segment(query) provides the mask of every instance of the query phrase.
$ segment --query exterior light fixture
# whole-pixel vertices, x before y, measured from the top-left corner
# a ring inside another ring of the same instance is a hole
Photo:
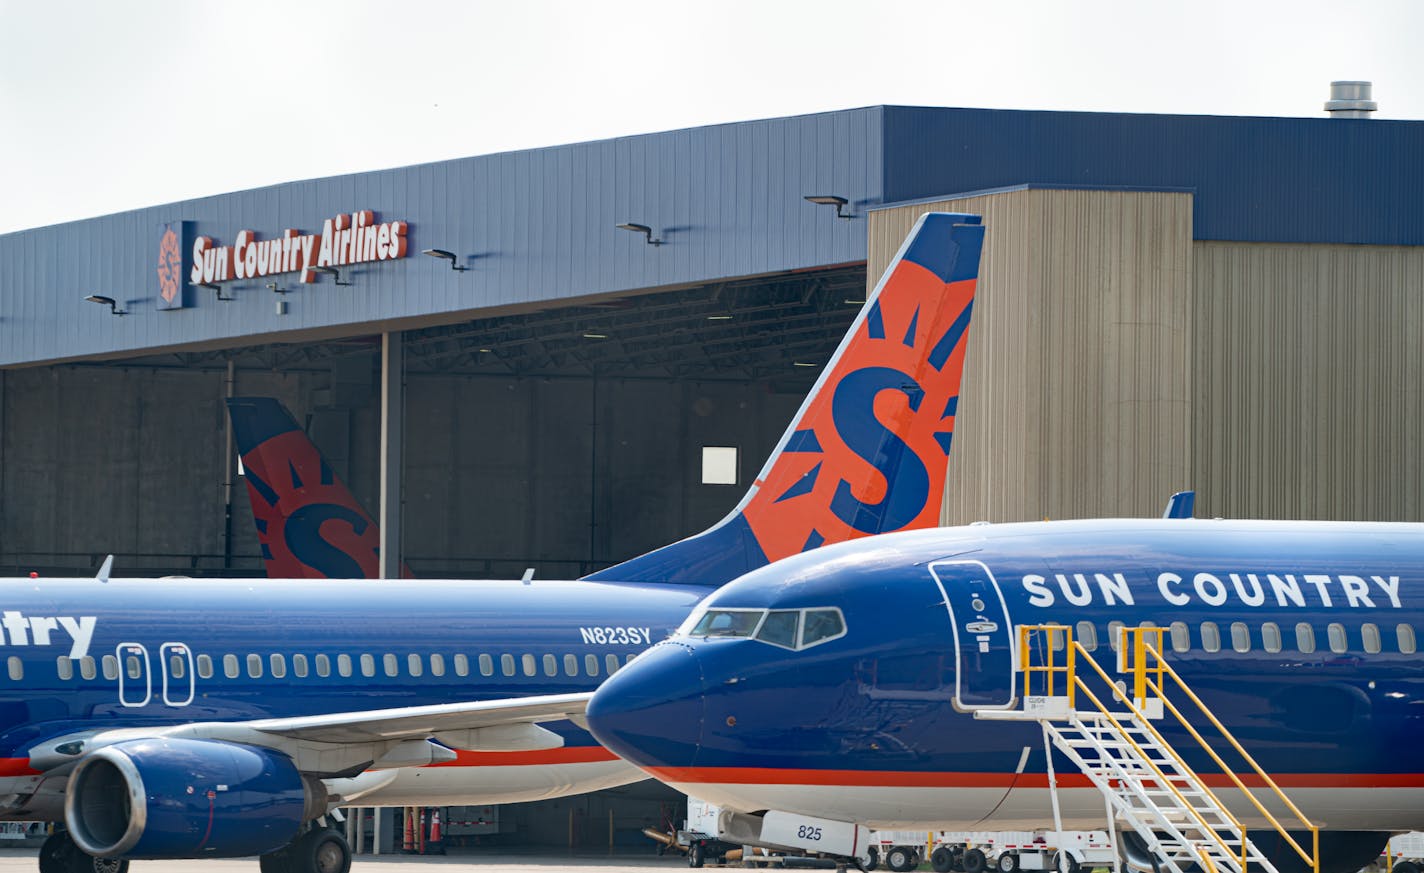
[[[125,310],[119,309],[116,300],[106,296],[96,294],[92,294],[85,297],[84,300],[90,302],[102,305],[106,305],[110,307],[112,316],[123,316],[129,313]]]
[[[195,287],[211,290],[215,293],[217,300],[224,302],[231,302],[234,298],[230,296],[224,296],[221,287],[212,283],[196,283]]]
[[[594,333],[590,332],[591,333],[584,333],[582,336],[587,339],[607,339],[607,334]]]
[[[340,271],[333,267],[321,266],[307,267],[315,273],[326,274],[334,277],[334,284],[340,286],[349,286],[353,283],[346,281],[342,281]]]
[[[421,252],[428,256],[449,261],[452,271],[466,271],[469,267],[457,264],[457,256],[451,252],[439,249],[426,249]]]
[[[846,198],[834,195],[809,195],[804,197],[805,200],[813,204],[829,206],[836,206],[836,218],[852,219],[853,215],[845,213],[842,209],[849,203]]]
[[[793,362],[793,366],[798,367],[814,367],[818,366],[815,362],[809,362],[797,361]]]
[[[643,234],[647,243],[654,246],[660,246],[664,241],[652,237],[652,228],[642,224],[629,222],[616,225],[617,229]]]
[[[734,316],[730,315],[708,315],[705,320],[732,320]]]
[[[286,294],[290,289],[281,288],[278,282],[273,282],[266,285],[267,288],[277,294]]]

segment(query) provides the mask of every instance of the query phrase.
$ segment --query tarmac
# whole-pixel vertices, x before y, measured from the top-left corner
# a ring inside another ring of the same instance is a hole
[[[467,870],[482,873],[544,873],[556,870],[576,870],[580,873],[624,873],[630,871],[687,869],[686,858],[674,856],[659,857],[654,854],[598,855],[486,853],[471,851],[454,854],[413,857],[406,855],[358,856],[353,860],[352,873],[416,873],[438,867],[448,871]],[[157,861],[132,861],[129,868],[130,873],[256,873],[258,866],[257,858]],[[0,871],[35,873],[38,869],[36,849],[0,849]]]

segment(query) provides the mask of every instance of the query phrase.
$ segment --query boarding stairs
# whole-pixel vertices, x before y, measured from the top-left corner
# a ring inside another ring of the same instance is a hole
[[[1318,831],[1162,658],[1162,628],[1120,628],[1117,670],[1132,679],[1132,694],[1123,680],[1115,681],[1086,649],[1072,638],[1072,629],[1061,625],[1020,626],[1016,669],[1024,677],[1021,709],[976,711],[976,719],[1036,721],[1042,725],[1046,751],[1056,747],[1103,795],[1112,833],[1112,818],[1136,832],[1158,861],[1161,873],[1279,873],[1274,865],[1249,838],[1245,827],[1153,723],[1174,716],[1221,772],[1295,852],[1318,873]],[[1308,853],[1290,834],[1163,691],[1168,679],[1205,717],[1225,744],[1233,747],[1263,785],[1278,798],[1303,831],[1311,832],[1313,845]],[[1047,754],[1055,829],[1063,831],[1052,755]],[[1099,694],[1083,679],[1100,678]],[[1033,679],[1041,679],[1035,695]]]

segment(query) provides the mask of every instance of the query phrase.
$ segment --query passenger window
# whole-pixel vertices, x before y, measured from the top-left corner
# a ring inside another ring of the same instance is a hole
[[[8,673],[10,679],[18,681],[23,679],[23,663],[19,657],[11,655],[8,659]]]
[[[521,656],[521,663],[523,675],[527,677],[532,677],[536,675],[537,671],[537,661],[533,654],[526,653]]]
[[[1379,653],[1381,650],[1381,635],[1378,626],[1372,623],[1364,623],[1361,628],[1362,644],[1366,653]]]
[[[1346,631],[1342,624],[1338,623],[1330,623],[1327,628],[1327,632],[1329,644],[1331,651],[1335,653],[1343,653],[1347,651],[1348,647]]]
[[[1111,650],[1117,652],[1120,644],[1121,631],[1124,626],[1122,621],[1111,621],[1108,625],[1108,643]]]
[[[80,662],[80,672],[83,679],[90,680],[94,679],[96,675],[96,666],[93,656],[84,656]]]
[[[183,678],[185,673],[185,658],[175,654],[170,656],[169,671],[170,678],[178,679]]]
[[[340,677],[349,677],[353,675],[353,664],[350,655],[343,653],[338,655],[337,660],[337,669]]]
[[[465,677],[469,675],[469,660],[467,655],[462,653],[454,655],[454,666],[456,675],[460,677]],[[479,663],[481,674],[487,676],[492,675],[493,671],[492,660],[488,654],[480,655]]]
[[[202,679],[212,679],[214,666],[211,656],[206,654],[201,654],[197,656],[197,666],[198,674]]]
[[[1077,636],[1078,640],[1085,650],[1091,652],[1096,650],[1097,646],[1097,639],[1096,628],[1091,622],[1085,621],[1080,621],[1077,626]]]
[[[805,648],[843,636],[847,632],[839,609],[812,609],[805,612],[800,648]]]
[[[321,678],[326,678],[330,676],[331,670],[330,659],[328,655],[324,654],[317,654],[314,658],[314,663],[316,675]]]
[[[1278,625],[1272,622],[1268,622],[1262,625],[1262,641],[1264,649],[1268,652],[1273,653],[1277,653],[1281,651],[1282,647],[1282,636]]]
[[[1251,651],[1251,642],[1249,630],[1246,624],[1242,622],[1232,622],[1231,629],[1232,646],[1235,651],[1243,653]]]
[[[423,673],[423,662],[421,656],[416,653],[409,653],[407,659],[407,664],[410,676],[415,677],[420,677]]]
[[[573,677],[578,675],[578,671],[579,665],[577,656],[570,653],[563,656],[563,662],[565,675],[569,677]]]
[[[375,676],[376,672],[374,656],[369,653],[362,653],[359,658],[360,670],[363,677],[370,678]]]
[[[223,659],[224,673],[227,678],[237,678],[239,675],[239,664],[237,656],[233,654],[226,654]]]
[[[1190,632],[1186,622],[1177,621],[1170,624],[1170,636],[1172,647],[1174,652],[1181,653],[1189,651],[1191,647]]]
[[[1401,653],[1412,654],[1416,652],[1416,641],[1415,634],[1410,624],[1399,624],[1396,629],[1397,637],[1397,647]]]
[[[56,663],[59,679],[64,680],[71,680],[74,674],[72,659],[67,656],[59,656]]]
[[[127,668],[127,674],[130,679],[139,679],[142,675],[142,667],[140,659],[137,655],[129,655],[125,660]]]
[[[756,635],[756,639],[770,644],[790,649],[795,649],[800,615],[799,609],[788,611],[771,611],[763,622]]]
[[[430,655],[430,671],[433,676],[439,677],[445,675],[445,660],[442,654],[435,653]]]
[[[619,670],[620,664],[617,655],[609,653],[605,657],[606,673],[611,676]]]
[[[256,654],[248,654],[246,658],[248,676],[253,679],[262,678],[264,671],[261,656]]]
[[[638,653],[629,653],[624,658],[624,664],[630,663],[635,658],[636,658]]]
[[[1207,621],[1201,624],[1201,632],[1202,644],[1204,651],[1211,653],[1220,652],[1221,644],[1220,632],[1217,623]]]
[[[511,677],[515,675],[515,661],[512,654],[505,653],[501,655],[501,674],[506,677]]]
[[[544,673],[546,677],[553,677],[557,675],[558,671],[558,665],[557,660],[554,655],[545,653],[542,659]]]
[[[286,668],[285,655],[274,653],[269,656],[270,668],[271,675],[275,678],[283,678],[286,674]]]
[[[597,656],[591,653],[585,655],[584,659],[585,663],[585,671],[589,677],[597,677],[599,674],[599,662]]]
[[[117,659],[115,655],[105,655],[102,659],[102,667],[104,678],[111,681],[116,680],[119,672]]]
[[[397,677],[399,674],[399,665],[397,656],[392,653],[384,653],[382,660],[384,672],[386,677]]]
[[[766,611],[763,610],[709,610],[691,631],[690,636],[713,637],[751,637]]]
[[[1066,647],[1066,635],[1064,629],[1055,627],[1050,627],[1047,632],[1049,646],[1052,651],[1063,651]]]
[[[298,678],[303,678],[307,677],[309,672],[308,659],[304,654],[294,654],[292,657],[292,666],[294,675]]]
[[[1315,652],[1315,640],[1312,626],[1307,623],[1298,623],[1296,626],[1296,647],[1301,653],[1308,654]]]

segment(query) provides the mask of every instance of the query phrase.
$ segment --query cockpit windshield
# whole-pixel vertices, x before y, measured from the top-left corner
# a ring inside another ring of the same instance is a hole
[[[720,638],[748,638],[782,648],[801,650],[843,636],[847,630],[841,610],[832,607],[791,610],[737,609],[729,608],[723,609],[702,607],[692,613],[674,635],[684,637]]]

